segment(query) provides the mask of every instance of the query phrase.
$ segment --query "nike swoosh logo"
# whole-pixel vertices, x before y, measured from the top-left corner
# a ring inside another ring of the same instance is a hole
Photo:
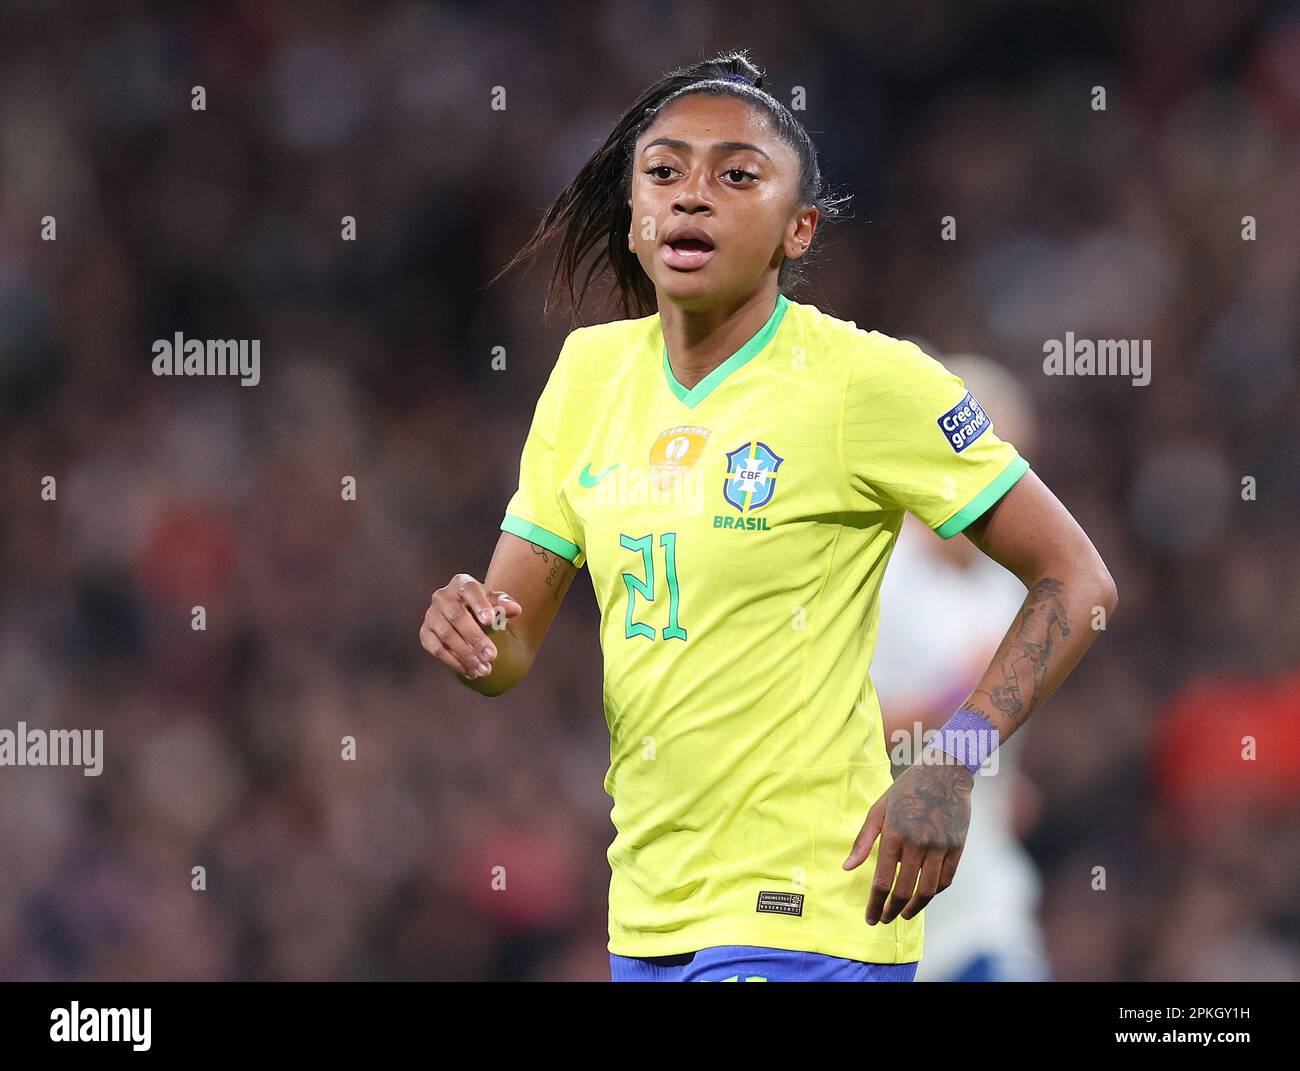
[[[622,463],[617,463],[611,466],[600,473],[595,475],[591,474],[589,462],[580,474],[579,478],[580,484],[584,487],[594,487],[607,475]]]

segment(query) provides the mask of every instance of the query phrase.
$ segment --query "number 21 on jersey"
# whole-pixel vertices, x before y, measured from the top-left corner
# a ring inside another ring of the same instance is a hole
[[[628,595],[625,637],[644,636],[653,641],[656,637],[655,629],[646,623],[633,620],[637,594],[650,603],[656,600],[656,576],[654,560],[654,533],[634,538],[620,532],[620,544],[624,549],[641,552],[644,577],[625,571],[622,576]],[[664,639],[687,639],[687,631],[680,626],[678,618],[680,602],[676,555],[677,532],[667,532],[660,535],[659,544],[664,550],[666,580],[669,597],[668,626],[661,631]]]

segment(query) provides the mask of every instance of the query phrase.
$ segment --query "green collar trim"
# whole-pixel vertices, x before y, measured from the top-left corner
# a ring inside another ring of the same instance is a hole
[[[774,338],[790,302],[786,297],[778,292],[775,308],[767,323],[743,346],[714,369],[692,388],[685,388],[675,377],[669,360],[666,340],[664,344],[662,361],[665,378],[670,391],[688,408],[693,408],[702,401],[732,373],[756,356]]]

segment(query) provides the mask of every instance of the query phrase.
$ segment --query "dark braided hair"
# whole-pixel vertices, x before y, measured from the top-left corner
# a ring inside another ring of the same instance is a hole
[[[806,130],[787,108],[762,88],[763,75],[742,49],[670,73],[644,91],[622,117],[606,139],[550,207],[528,241],[487,285],[491,284],[520,262],[534,257],[555,234],[563,235],[543,312],[548,314],[565,288],[575,315],[594,280],[609,266],[625,318],[651,315],[657,309],[655,289],[626,242],[631,223],[630,196],[635,142],[666,106],[692,93],[734,97],[764,110],[777,136],[796,152],[801,165],[798,195],[802,204],[818,208],[821,222],[840,218],[848,197],[830,194],[825,188],[815,148]],[[778,288],[786,290],[801,282],[806,255],[798,260],[784,259],[778,274]],[[595,253],[578,292],[574,287],[580,264],[594,249]]]

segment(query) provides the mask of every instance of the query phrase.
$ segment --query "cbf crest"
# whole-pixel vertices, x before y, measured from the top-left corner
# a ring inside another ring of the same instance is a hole
[[[766,505],[772,498],[775,488],[777,471],[784,459],[776,454],[767,444],[755,439],[726,454],[728,466],[723,489],[724,499],[741,512],[752,511]]]

